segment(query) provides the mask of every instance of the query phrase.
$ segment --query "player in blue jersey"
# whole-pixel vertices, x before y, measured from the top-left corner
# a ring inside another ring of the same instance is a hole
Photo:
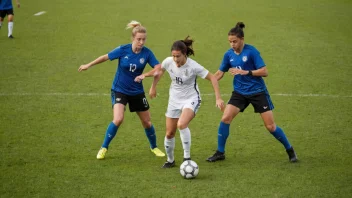
[[[97,159],[104,159],[110,143],[115,136],[120,125],[121,125],[124,118],[124,113],[127,102],[129,105],[130,112],[136,112],[140,119],[145,130],[146,135],[150,143],[150,150],[157,156],[162,157],[166,155],[161,150],[157,148],[155,130],[150,118],[149,105],[144,92],[143,85],[140,83],[134,82],[135,77],[141,75],[147,63],[152,67],[158,68],[161,66],[151,50],[144,46],[146,39],[146,28],[136,21],[131,21],[127,26],[127,28],[132,28],[132,43],[130,44],[122,45],[116,48],[107,54],[100,56],[95,60],[85,65],[81,65],[78,70],[80,72],[86,70],[92,66],[106,61],[118,59],[118,66],[111,90],[111,96],[113,108],[113,120],[107,128],[104,141],[97,155]],[[154,72],[152,69],[150,72]]]
[[[268,72],[266,66],[257,49],[250,45],[244,43],[244,34],[243,29],[245,26],[242,22],[238,22],[236,26],[229,31],[228,37],[231,47],[225,54],[219,69],[215,74],[218,80],[222,78],[225,72],[229,71],[234,77],[233,84],[234,90],[230,99],[224,111],[218,130],[218,147],[216,153],[207,159],[207,161],[212,162],[225,159],[225,146],[229,133],[230,124],[239,112],[243,112],[249,104],[252,104],[256,113],[260,113],[266,128],[276,139],[282,143],[285,148],[291,162],[297,162],[297,157],[295,151],[289,142],[285,134],[281,128],[275,124],[272,109],[273,111],[274,107],[264,81],[262,77],[268,76]]]
[[[13,9],[12,0],[0,0],[0,29],[1,29],[3,21],[7,14],[8,18],[8,37],[12,39],[13,38],[15,38],[12,36],[13,30],[13,25],[14,13]],[[20,8],[20,5],[19,0],[16,0],[17,7]]]

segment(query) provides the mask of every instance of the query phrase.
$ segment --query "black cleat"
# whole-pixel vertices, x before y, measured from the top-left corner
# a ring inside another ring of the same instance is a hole
[[[292,162],[297,162],[298,160],[297,156],[292,146],[291,148],[286,150],[287,153],[289,157],[289,161]]]
[[[214,155],[208,158],[206,161],[211,162],[219,161],[220,160],[224,160],[225,158],[225,154],[219,151],[216,151]]]
[[[191,160],[191,158],[183,158],[183,161]]]
[[[11,35],[9,36],[7,37],[11,39],[15,38]]]
[[[171,162],[166,161],[162,167],[163,168],[171,168],[175,166],[175,161]]]

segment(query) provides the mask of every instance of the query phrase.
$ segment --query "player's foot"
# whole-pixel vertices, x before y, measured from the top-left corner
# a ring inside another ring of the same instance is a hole
[[[216,151],[214,155],[208,158],[206,161],[211,162],[219,161],[220,160],[224,160],[225,158],[225,154],[221,152],[217,151]]]
[[[151,149],[151,153],[152,151],[156,156],[160,157],[164,157],[165,155],[161,150],[156,147],[157,148]]]
[[[107,148],[102,148],[104,147],[100,148],[100,149],[97,155],[97,159],[100,159],[98,160],[103,159],[105,158],[106,151],[107,153]]]
[[[9,39],[11,39],[15,38],[11,35],[7,37],[11,38]]]
[[[191,158],[183,158],[183,161],[191,160]]]
[[[163,168],[171,168],[175,166],[175,161],[171,162],[166,161],[162,167]]]
[[[289,161],[292,162],[297,162],[298,160],[297,156],[292,146],[291,148],[286,150],[287,153],[289,157]]]

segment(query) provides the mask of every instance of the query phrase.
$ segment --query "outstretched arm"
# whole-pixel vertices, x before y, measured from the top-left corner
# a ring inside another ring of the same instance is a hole
[[[221,80],[224,75],[224,72],[223,72],[219,70],[214,74],[214,75],[217,81]]]
[[[138,76],[133,80],[136,82],[141,82],[146,77],[156,76],[158,73],[161,67],[161,64],[156,65],[151,71],[150,71],[146,73],[142,74]]]
[[[16,0],[17,7],[20,8],[20,4],[19,0]]]
[[[230,74],[235,75],[239,74],[242,75],[257,76],[266,77],[268,76],[268,72],[266,66],[264,66],[259,69],[255,70],[243,70],[235,68],[233,68],[229,69]]]
[[[213,88],[215,92],[216,100],[216,107],[217,107],[221,110],[223,111],[224,107],[224,102],[221,97],[220,92],[219,86],[218,84],[218,80],[215,75],[214,75],[209,72],[206,77],[207,80],[211,81]],[[223,76],[223,72],[222,71],[222,75],[221,77]]]
[[[103,62],[104,62],[109,59],[108,55],[106,54],[104,55],[103,55],[99,57],[93,61],[87,64],[81,65],[78,70],[79,72],[87,70],[88,68],[97,64],[99,64]]]
[[[152,84],[152,85],[149,91],[149,95],[151,99],[155,98],[157,93],[156,90],[157,83],[158,83],[165,71],[163,68],[159,67],[159,68],[154,74],[154,78]]]

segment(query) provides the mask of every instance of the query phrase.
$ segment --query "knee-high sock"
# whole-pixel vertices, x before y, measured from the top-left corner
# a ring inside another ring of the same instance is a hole
[[[164,141],[165,150],[167,154],[167,161],[169,162],[173,162],[174,160],[174,155],[175,141],[175,137],[171,138],[172,139],[167,139],[166,135]]]
[[[156,137],[155,130],[153,125],[151,125],[151,127],[147,129],[146,127],[145,129],[145,133],[148,139],[150,144],[150,148],[153,149],[157,147],[156,142]]]
[[[218,130],[218,148],[217,150],[223,153],[225,152],[225,149],[226,141],[229,135],[229,128],[230,124],[227,124],[223,122],[220,122],[220,124]]]
[[[180,134],[180,135],[184,151],[184,158],[190,158],[191,139],[191,136],[189,128],[187,126],[187,128],[180,130],[179,128]]]
[[[9,22],[8,25],[8,36],[12,35],[13,29],[13,22]]]
[[[112,122],[111,122],[108,127],[106,131],[105,137],[104,140],[102,147],[104,148],[108,148],[109,145],[111,141],[115,136],[117,132],[118,128],[118,126],[117,126]]]
[[[285,134],[282,129],[278,126],[276,126],[276,130],[275,131],[271,133],[274,137],[284,145],[285,149],[290,149],[291,147],[291,146]]]

